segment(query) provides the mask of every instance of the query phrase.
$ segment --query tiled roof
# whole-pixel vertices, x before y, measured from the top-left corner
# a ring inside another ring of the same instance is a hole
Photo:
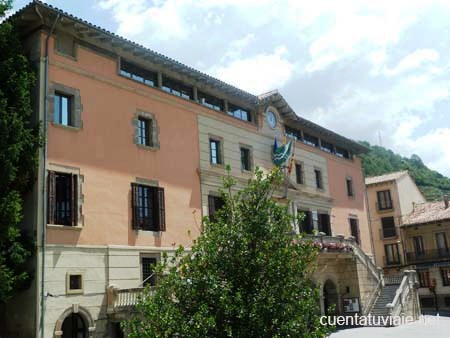
[[[442,221],[445,220],[450,220],[450,207],[446,208],[445,207],[444,201],[438,201],[436,202],[431,202],[416,204],[412,213],[406,216],[403,222],[403,225],[411,225]]]
[[[373,177],[367,177],[365,180],[365,184],[368,185],[386,182],[393,181],[394,181],[398,179],[407,174],[408,174],[408,171],[397,171],[399,172],[395,172]]]

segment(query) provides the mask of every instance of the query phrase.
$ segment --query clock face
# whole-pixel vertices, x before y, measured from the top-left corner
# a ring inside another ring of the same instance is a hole
[[[277,121],[276,117],[274,112],[269,110],[266,114],[266,118],[269,126],[273,129],[276,127]]]

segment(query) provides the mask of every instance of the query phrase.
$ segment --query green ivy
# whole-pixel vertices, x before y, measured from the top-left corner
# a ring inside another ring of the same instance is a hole
[[[31,276],[26,270],[27,262],[31,255],[34,247],[30,240],[21,233],[20,226],[23,216],[23,199],[25,195],[31,188],[35,178],[38,157],[39,141],[39,129],[31,124],[31,94],[35,81],[35,77],[29,63],[22,50],[21,41],[12,21],[5,21],[0,26],[0,302],[6,302],[12,295],[14,290],[21,289],[28,286]],[[6,10],[11,9],[11,1],[0,0],[0,20],[4,15]]]

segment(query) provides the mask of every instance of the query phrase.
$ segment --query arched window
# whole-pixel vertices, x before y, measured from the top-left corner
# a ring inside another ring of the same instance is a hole
[[[87,338],[87,331],[85,322],[81,316],[77,313],[72,313],[65,318],[62,327],[62,338]]]

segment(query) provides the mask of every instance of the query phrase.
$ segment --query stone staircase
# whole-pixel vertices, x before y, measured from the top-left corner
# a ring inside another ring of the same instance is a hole
[[[417,290],[415,286],[416,280],[416,275],[415,271],[404,271],[404,275],[392,275],[384,276],[384,282],[378,296],[369,312],[371,316],[378,319],[373,322],[372,326],[391,326],[400,325],[396,322],[396,318],[400,317],[411,316],[416,319],[420,313],[420,308],[418,302],[418,297]]]

